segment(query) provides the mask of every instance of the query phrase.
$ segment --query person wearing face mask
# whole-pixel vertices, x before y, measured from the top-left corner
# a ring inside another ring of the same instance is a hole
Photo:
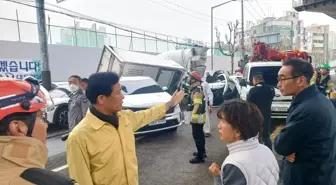
[[[81,79],[80,77],[76,75],[71,75],[68,80],[69,84],[69,88],[72,93],[70,96],[70,99],[68,105],[68,115],[69,131],[71,132],[76,125],[83,119],[90,105],[90,103],[87,98],[84,92],[81,88]]]
[[[4,78],[0,78],[0,185],[30,185],[34,184],[45,185],[75,185],[75,181],[67,177],[44,169],[48,158],[48,150],[46,145],[47,135],[47,128],[48,126],[44,120],[44,116],[43,109],[47,107],[45,96],[41,90],[38,81],[30,78],[25,80],[19,80]]]

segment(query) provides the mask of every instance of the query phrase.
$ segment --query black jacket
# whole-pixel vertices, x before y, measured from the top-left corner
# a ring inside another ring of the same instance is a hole
[[[275,95],[275,93],[274,88],[264,83],[258,83],[257,85],[250,89],[250,90],[247,96],[247,101],[248,101],[255,104],[260,110],[264,118],[263,129],[262,137],[269,137],[269,130],[271,123],[271,107],[273,99]]]
[[[294,164],[284,159],[281,164],[281,178],[283,182],[283,185],[336,185],[336,179],[336,118],[335,109],[330,100],[321,94],[315,85],[312,85],[300,93],[293,99],[286,122],[286,126],[275,139],[274,144],[275,151],[279,154],[285,156],[295,153],[296,158]]]

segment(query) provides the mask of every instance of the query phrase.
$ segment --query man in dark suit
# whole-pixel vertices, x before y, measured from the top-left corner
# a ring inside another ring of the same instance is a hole
[[[272,143],[270,139],[270,135],[269,130],[271,123],[271,107],[273,99],[275,95],[275,93],[274,88],[268,85],[264,82],[264,79],[262,73],[256,73],[253,77],[253,81],[254,87],[250,89],[250,90],[247,97],[247,101],[248,101],[255,104],[260,110],[264,118],[263,124],[263,128],[259,136],[262,143],[268,147],[272,150]]]

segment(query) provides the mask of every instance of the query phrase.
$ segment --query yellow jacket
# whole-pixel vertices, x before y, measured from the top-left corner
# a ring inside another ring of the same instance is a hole
[[[310,85],[312,85],[316,83],[318,73],[316,72],[315,71],[310,81]],[[331,91],[334,87],[334,84],[332,79],[330,77],[330,79],[327,83],[328,89],[326,89]],[[320,81],[322,81],[329,75],[321,75],[321,77]]]
[[[44,168],[48,158],[48,151],[46,145],[40,141],[36,139],[29,137],[0,136],[0,185],[33,185],[33,184],[19,177],[23,171],[28,168]]]
[[[129,110],[123,110],[118,113],[119,119],[119,127],[117,130],[114,126],[99,119],[89,111],[84,118],[74,129],[70,134],[66,144],[67,160],[69,168],[70,177],[75,180],[81,185],[138,185],[138,166],[135,149],[135,143],[134,132],[140,128],[156,120],[158,120],[165,116],[166,108],[164,104],[162,104],[143,111],[133,112]]]

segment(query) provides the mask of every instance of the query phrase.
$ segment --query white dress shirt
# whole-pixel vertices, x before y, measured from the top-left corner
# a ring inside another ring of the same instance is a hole
[[[204,80],[201,85],[202,85],[204,93],[204,99],[205,101],[210,103],[210,105],[213,105],[213,94],[210,87],[209,88],[209,84]]]

